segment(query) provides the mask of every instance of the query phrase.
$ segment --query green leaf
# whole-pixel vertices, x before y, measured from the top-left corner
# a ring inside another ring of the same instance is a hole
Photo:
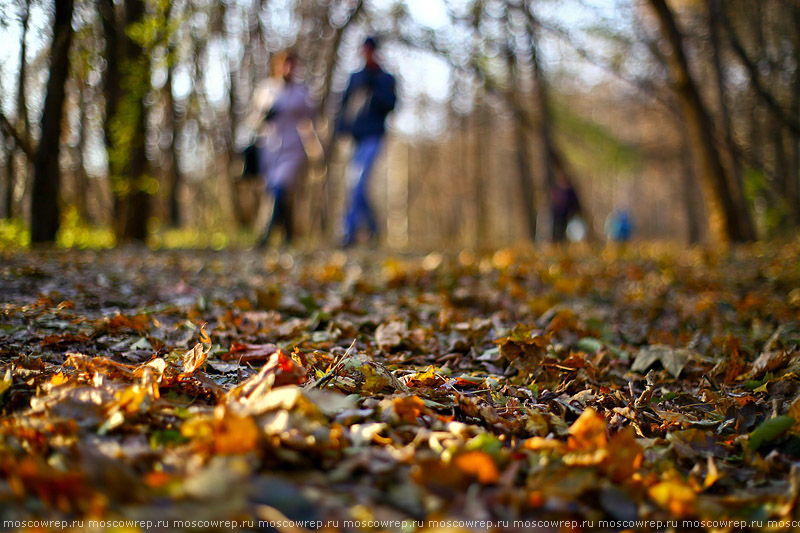
[[[465,448],[467,450],[478,450],[483,451],[492,455],[499,453],[503,446],[502,442],[495,436],[489,433],[482,433],[467,441]]]
[[[153,449],[166,445],[175,444],[181,444],[189,440],[178,431],[172,429],[156,430],[150,437],[150,444]]]
[[[447,407],[445,405],[430,399],[423,399],[423,402],[425,406],[430,408],[437,409],[443,409]]]
[[[587,353],[588,354],[594,354],[598,352],[604,346],[603,342],[598,339],[590,337],[586,337],[579,340],[576,345],[578,349]]]
[[[748,445],[748,449],[753,450],[757,450],[761,445],[774,439],[782,434],[796,423],[795,419],[786,415],[781,415],[766,421],[759,425],[750,435]]]

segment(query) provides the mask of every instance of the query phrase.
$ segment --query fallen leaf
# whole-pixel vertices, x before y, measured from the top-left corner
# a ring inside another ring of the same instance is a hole
[[[377,329],[375,333],[375,339],[378,346],[381,350],[388,351],[392,349],[397,348],[403,345],[408,334],[408,329],[404,321],[394,321],[387,323],[381,324]]]
[[[569,428],[568,448],[571,450],[592,450],[604,448],[608,442],[606,434],[606,426],[605,419],[592,408],[587,408]]]
[[[781,415],[763,422],[750,433],[747,447],[751,450],[757,450],[761,445],[777,438],[787,430],[795,425],[796,420],[790,416],[785,415]]]
[[[657,362],[660,362],[664,367],[673,377],[677,378],[690,360],[696,358],[696,354],[689,350],[660,345],[652,345],[639,351],[634,360],[631,369],[636,372],[644,372]]]
[[[495,463],[493,458],[487,453],[480,451],[470,451],[455,456],[453,460],[454,465],[465,473],[476,477],[481,484],[494,484],[499,480],[500,474]]]
[[[693,514],[695,510],[696,494],[688,485],[674,481],[665,481],[656,484],[648,489],[648,494],[653,501],[661,507],[669,511],[673,517],[680,518]]]
[[[233,342],[229,351],[221,355],[220,358],[225,361],[235,361],[244,364],[248,363],[263,362],[267,361],[272,354],[277,350],[277,346],[273,343],[261,344],[252,344]]]

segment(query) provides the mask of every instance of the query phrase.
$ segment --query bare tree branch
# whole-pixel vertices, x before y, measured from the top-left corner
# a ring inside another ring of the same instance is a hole
[[[10,135],[25,154],[27,158],[33,161],[35,154],[35,148],[30,144],[28,142],[24,134],[18,131],[9,121],[5,115],[0,112],[0,127]]]
[[[732,24],[724,9],[720,9],[720,17],[728,34],[732,48],[745,67],[749,75],[752,86],[756,93],[767,106],[772,110],[775,115],[785,126],[789,128],[796,137],[800,137],[800,121],[795,117],[790,115],[786,111],[764,85],[760,77],[757,66],[747,53],[737,35],[735,29]]]

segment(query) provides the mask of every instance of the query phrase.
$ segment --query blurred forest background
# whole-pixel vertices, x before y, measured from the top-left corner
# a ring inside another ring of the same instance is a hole
[[[321,103],[317,129],[325,155],[312,162],[298,194],[298,231],[311,246],[336,243],[345,196],[343,174],[348,144],[332,140],[328,123],[350,72],[359,66],[358,47],[366,35],[380,35],[384,67],[398,78],[399,106],[391,118],[389,140],[374,177],[372,191],[388,245],[395,248],[468,247],[479,249],[549,238],[549,190],[556,173],[565,172],[574,182],[593,236],[601,238],[605,217],[615,208],[631,212],[637,238],[709,243],[774,238],[797,231],[800,207],[800,1],[789,0],[175,0],[0,0],[0,229],[0,240],[78,245],[146,241],[152,246],[183,244],[217,246],[251,243],[259,229],[259,210],[264,208],[260,184],[239,180],[242,150],[252,139],[252,94],[269,75],[271,55],[293,46],[303,58],[306,80]]]

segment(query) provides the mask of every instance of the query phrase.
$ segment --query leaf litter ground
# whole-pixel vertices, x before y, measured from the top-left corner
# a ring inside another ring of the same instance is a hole
[[[214,529],[214,520],[236,520],[241,529],[386,531],[579,530],[665,530],[672,526],[634,521],[707,520],[684,529],[734,531],[725,520],[741,520],[747,530],[798,520],[800,440],[800,325],[800,241],[719,251],[681,250],[651,245],[619,249],[504,250],[491,255],[391,256],[387,254],[323,252],[301,255],[129,249],[101,252],[4,252],[0,269],[0,434],[0,520],[160,520],[171,529]]]

